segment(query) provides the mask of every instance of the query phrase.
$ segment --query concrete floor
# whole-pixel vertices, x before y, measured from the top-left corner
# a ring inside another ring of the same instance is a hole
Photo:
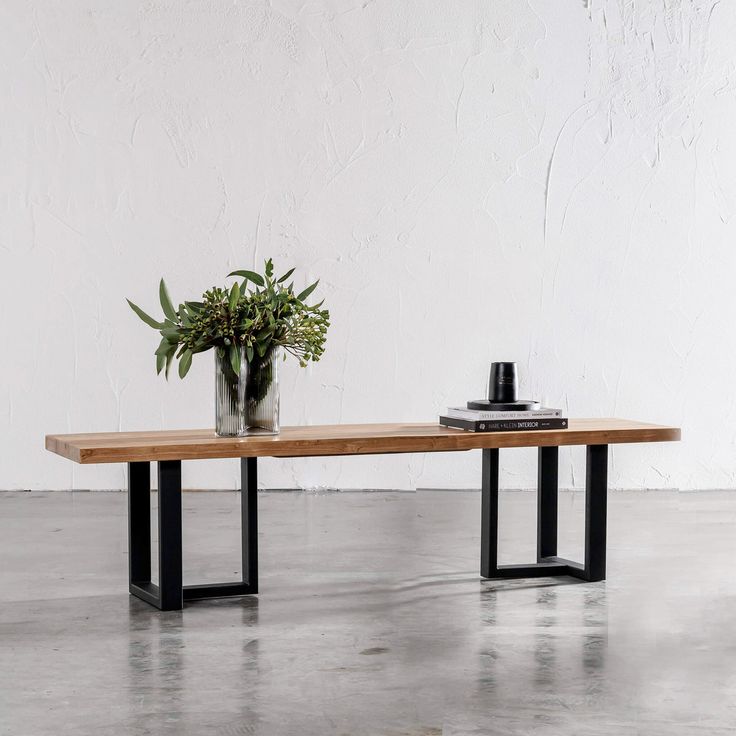
[[[193,603],[182,612],[162,613],[127,595],[126,495],[115,493],[0,493],[0,732],[3,736],[175,734],[179,736],[314,735],[426,736],[437,734],[683,735],[736,733],[736,493],[610,493],[608,582],[587,584],[562,578],[493,583],[478,580],[479,493],[430,491],[415,493],[261,493],[261,593],[258,597]],[[238,494],[201,493],[185,495],[185,582],[237,578]],[[502,563],[533,560],[534,493],[502,493]],[[561,494],[561,554],[578,557],[583,495]]]

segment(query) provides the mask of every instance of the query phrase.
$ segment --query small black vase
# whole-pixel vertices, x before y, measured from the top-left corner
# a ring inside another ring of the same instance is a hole
[[[488,397],[491,402],[510,403],[517,401],[518,387],[518,383],[517,366],[515,362],[494,362],[491,366],[489,384]]]

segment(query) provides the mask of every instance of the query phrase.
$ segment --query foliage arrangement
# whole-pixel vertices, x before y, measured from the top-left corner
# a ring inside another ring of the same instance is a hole
[[[280,347],[297,358],[302,368],[310,361],[318,361],[323,354],[329,320],[329,311],[322,308],[323,301],[311,306],[305,302],[319,284],[318,280],[299,293],[294,294],[293,281],[286,285],[295,269],[290,269],[276,280],[273,276],[273,262],[267,259],[263,275],[246,269],[234,271],[227,276],[242,278],[230,287],[213,287],[204,293],[200,301],[185,301],[175,309],[163,278],[159,287],[159,299],[164,316],[163,320],[156,320],[128,299],[131,308],[146,324],[160,332],[162,339],[155,353],[157,374],[163,371],[167,377],[174,358],[178,359],[179,378],[184,378],[188,372],[195,354],[215,349],[235,376],[239,375],[243,356],[250,363],[267,362],[275,348]]]

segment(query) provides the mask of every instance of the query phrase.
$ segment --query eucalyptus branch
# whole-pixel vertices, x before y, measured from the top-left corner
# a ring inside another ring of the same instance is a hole
[[[157,373],[164,371],[167,377],[174,358],[179,359],[178,372],[182,379],[188,373],[194,355],[215,348],[223,358],[227,356],[233,372],[238,375],[243,353],[247,361],[265,360],[278,345],[299,360],[302,368],[310,361],[318,361],[323,354],[330,318],[329,311],[322,308],[323,302],[309,306],[305,301],[317,287],[319,280],[295,295],[292,282],[285,286],[295,269],[290,269],[277,279],[273,279],[273,263],[270,258],[265,261],[264,275],[248,270],[233,271],[227,276],[241,278],[229,287],[213,287],[203,294],[200,301],[184,302],[175,309],[163,278],[159,285],[159,299],[164,317],[157,321],[128,299],[129,305],[142,321],[160,333],[161,341],[155,352]]]

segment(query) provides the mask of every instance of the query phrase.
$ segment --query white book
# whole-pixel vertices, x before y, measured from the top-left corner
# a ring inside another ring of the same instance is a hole
[[[497,411],[473,410],[461,407],[449,407],[446,416],[453,418],[474,421],[509,420],[541,419],[550,418],[562,417],[562,410],[558,409],[542,408],[534,410],[516,411]]]

